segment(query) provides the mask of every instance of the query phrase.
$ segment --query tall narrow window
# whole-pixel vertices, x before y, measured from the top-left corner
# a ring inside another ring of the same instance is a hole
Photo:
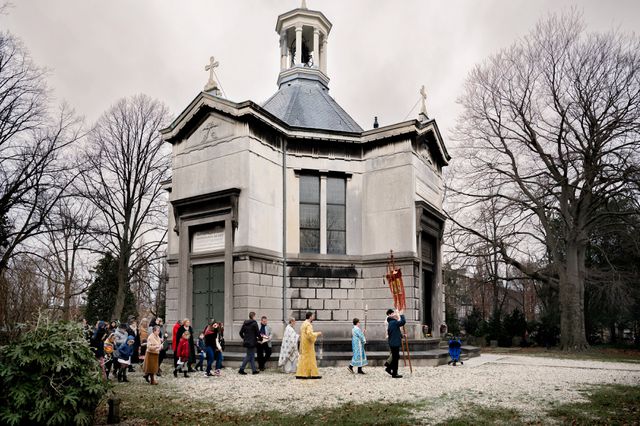
[[[300,251],[307,253],[320,253],[320,179],[318,175],[301,175],[299,180],[300,190]]]
[[[327,253],[332,254],[346,254],[346,181],[344,178],[328,177],[326,183],[327,183],[326,192],[326,213],[327,221],[326,225],[327,233]]]

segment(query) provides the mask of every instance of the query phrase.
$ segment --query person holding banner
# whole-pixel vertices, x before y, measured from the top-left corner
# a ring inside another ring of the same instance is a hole
[[[403,311],[396,311],[393,309],[387,309],[388,335],[388,341],[390,349],[392,355],[392,359],[389,367],[384,370],[394,378],[402,378],[402,375],[398,375],[399,354],[402,343],[402,332],[401,328],[406,322]]]

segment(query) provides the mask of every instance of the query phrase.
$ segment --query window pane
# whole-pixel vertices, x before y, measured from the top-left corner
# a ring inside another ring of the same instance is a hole
[[[300,251],[303,252],[319,253],[320,239],[320,230],[300,229]]]
[[[307,175],[300,175],[299,181],[300,187],[300,203],[319,203],[320,199],[320,181],[319,176]]]
[[[327,253],[332,254],[346,254],[346,232],[342,231],[327,231]]]
[[[346,182],[344,178],[327,177],[327,204],[345,204],[345,196]]]
[[[320,229],[320,211],[319,204],[300,204],[300,228],[309,228]]]
[[[345,206],[341,205],[327,205],[326,209],[327,213],[327,230],[330,231],[335,230],[344,231],[346,230],[345,221]]]

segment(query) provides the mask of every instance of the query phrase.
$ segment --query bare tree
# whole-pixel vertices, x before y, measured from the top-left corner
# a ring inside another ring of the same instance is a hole
[[[42,232],[44,220],[68,188],[75,176],[64,155],[65,151],[80,138],[81,122],[64,104],[56,115],[50,112],[50,103],[44,80],[44,71],[33,64],[26,50],[19,41],[9,33],[0,33],[0,293],[10,293],[8,286],[16,282],[8,277],[3,278],[11,264],[11,259],[20,253],[20,247],[30,238]],[[8,310],[12,309],[7,300],[0,307],[0,318],[5,319],[10,317]]]
[[[166,232],[166,209],[161,182],[167,178],[170,164],[170,160],[158,131],[168,123],[168,110],[163,104],[144,95],[139,95],[120,100],[102,115],[90,133],[88,147],[84,161],[86,172],[82,174],[83,187],[82,191],[98,210],[97,231],[103,236],[100,240],[104,250],[113,254],[118,260],[118,289],[113,318],[120,318],[124,307],[125,291],[134,275],[150,260],[160,255],[159,249],[163,243]]]
[[[586,347],[584,308],[585,254],[589,233],[606,218],[617,214],[606,209],[612,199],[627,199],[637,204],[638,186],[631,177],[637,177],[640,151],[640,46],[638,38],[613,31],[605,34],[586,34],[579,13],[574,12],[542,20],[530,34],[475,68],[468,78],[460,102],[464,110],[457,128],[459,171],[451,191],[456,201],[450,216],[457,227],[496,247],[504,261],[537,280],[557,280],[561,310],[561,346],[566,349],[581,349]],[[502,226],[500,234],[519,241],[517,246],[538,247],[533,253],[539,258],[527,264],[517,255],[508,251],[509,246],[502,237],[496,239],[485,233],[481,223],[463,214],[492,199],[509,209],[510,220]],[[528,268],[547,256],[552,267],[542,270]]]
[[[96,213],[94,208],[88,201],[74,197],[65,197],[59,201],[45,221],[44,226],[46,231],[41,235],[38,248],[33,249],[33,255],[41,260],[36,264],[39,272],[49,283],[48,290],[51,307],[59,307],[62,311],[62,318],[66,320],[71,319],[72,302],[87,291],[90,280],[88,263],[93,241],[92,228]]]
[[[2,288],[0,295],[1,304],[3,308],[0,312],[0,344],[4,344],[16,338],[25,324],[33,320],[41,310],[47,309],[46,283],[38,272],[33,258],[25,254],[17,254],[9,260],[9,266],[0,277],[0,284]]]

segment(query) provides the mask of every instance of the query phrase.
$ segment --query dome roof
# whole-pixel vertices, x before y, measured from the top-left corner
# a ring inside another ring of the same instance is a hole
[[[328,88],[321,82],[313,79],[297,78],[286,82],[282,83],[279,90],[263,104],[263,108],[291,126],[313,129],[358,133],[364,131],[355,121],[328,93]]]

